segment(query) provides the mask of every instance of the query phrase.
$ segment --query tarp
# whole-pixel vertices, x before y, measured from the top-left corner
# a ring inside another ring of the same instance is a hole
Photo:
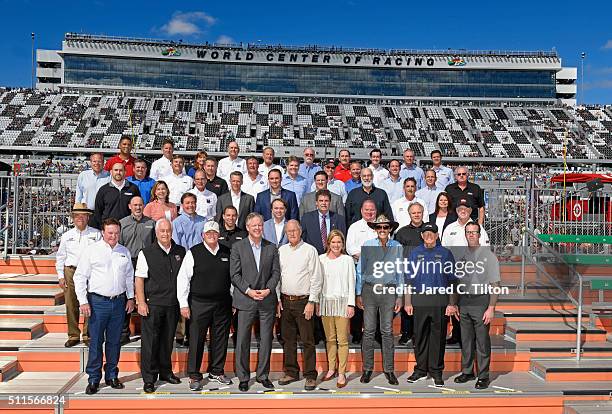
[[[612,183],[612,174],[593,174],[573,173],[565,174],[565,183],[586,183],[595,179],[599,178],[602,183]],[[563,183],[564,179],[564,175],[562,173],[551,178],[551,183]]]

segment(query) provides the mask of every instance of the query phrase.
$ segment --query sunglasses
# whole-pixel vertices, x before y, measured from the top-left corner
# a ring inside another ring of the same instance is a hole
[[[387,225],[376,225],[375,228],[377,230],[390,230],[391,226]]]
[[[466,173],[458,173],[455,175],[460,176],[465,176],[468,174]]]

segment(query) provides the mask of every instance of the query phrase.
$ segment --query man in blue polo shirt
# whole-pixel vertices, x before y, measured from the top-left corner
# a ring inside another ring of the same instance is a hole
[[[407,379],[410,384],[426,378],[429,373],[434,381],[435,386],[440,387],[444,385],[442,374],[444,367],[444,363],[446,328],[446,316],[457,316],[457,306],[452,302],[456,299],[448,293],[452,293],[457,279],[454,274],[455,261],[451,251],[441,246],[438,240],[438,229],[436,223],[426,223],[421,230],[421,235],[424,244],[413,249],[409,256],[409,266],[406,284],[410,286],[410,291],[404,295],[405,304],[404,309],[408,315],[414,315],[414,345],[416,364],[413,374]]]
[[[139,158],[134,161],[134,175],[127,177],[127,180],[137,186],[140,192],[144,205],[146,205],[150,201],[151,195],[151,191],[156,181],[149,176],[147,176],[147,164],[145,160]]]

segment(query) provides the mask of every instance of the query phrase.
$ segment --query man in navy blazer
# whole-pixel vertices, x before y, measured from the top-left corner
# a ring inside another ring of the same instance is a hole
[[[315,247],[320,255],[327,251],[323,241],[323,236],[327,236],[332,229],[338,229],[346,236],[346,223],[344,217],[328,210],[331,200],[331,195],[330,191],[326,189],[316,191],[316,200],[317,210],[306,213],[302,216],[301,227],[302,225],[302,239],[307,243]],[[325,233],[321,232],[323,216],[325,217],[326,225]]]
[[[256,212],[262,215],[266,221],[272,218],[271,208],[272,200],[272,195],[276,198],[282,198],[287,203],[286,220],[290,220],[292,219],[299,220],[299,210],[296,196],[294,192],[281,188],[281,181],[282,177],[280,171],[276,169],[273,169],[268,172],[268,177],[269,189],[263,191],[257,194],[254,212]]]

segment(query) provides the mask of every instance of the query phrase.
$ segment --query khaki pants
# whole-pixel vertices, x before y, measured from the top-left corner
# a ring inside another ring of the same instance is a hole
[[[79,320],[80,312],[79,303],[76,295],[74,281],[73,277],[76,269],[71,267],[64,267],[64,275],[66,286],[64,293],[68,328],[68,338],[71,340],[81,340],[81,331],[79,328]],[[83,340],[88,340],[88,320],[85,316],[83,326]]]
[[[350,322],[350,319],[343,317],[333,317],[323,316],[322,321],[325,333],[328,362],[328,370],[336,370],[336,363],[338,363],[338,374],[345,374],[348,358],[349,351],[348,340],[348,330]]]

